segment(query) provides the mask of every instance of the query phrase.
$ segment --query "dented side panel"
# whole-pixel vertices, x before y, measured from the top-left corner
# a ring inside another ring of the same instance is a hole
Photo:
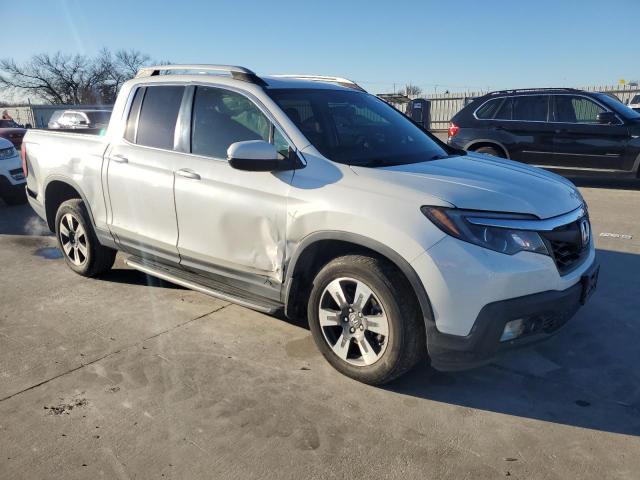
[[[175,175],[174,191],[179,234],[178,247],[182,265],[208,270],[211,265],[236,272],[263,277],[263,282],[278,284],[282,282],[286,235],[286,219],[287,197],[294,171],[271,173],[247,172],[233,169],[227,161],[185,154],[180,168],[191,169],[201,175],[199,181]]]

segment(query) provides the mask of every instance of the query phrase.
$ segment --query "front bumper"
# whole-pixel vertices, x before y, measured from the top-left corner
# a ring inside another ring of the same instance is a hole
[[[432,365],[436,370],[451,371],[473,368],[489,363],[501,352],[509,349],[534,343],[552,336],[573,317],[583,302],[583,284],[580,282],[562,291],[548,291],[491,303],[482,308],[475,321],[471,332],[466,336],[452,335],[440,332],[433,322],[427,325],[427,346]],[[521,318],[525,319],[526,333],[514,340],[504,342],[500,341],[506,323]],[[587,278],[597,272],[597,263],[593,262],[583,277]]]
[[[16,179],[9,180],[5,175],[0,175],[0,196],[11,196],[16,195],[24,191],[26,184],[25,180],[19,181],[14,180]]]

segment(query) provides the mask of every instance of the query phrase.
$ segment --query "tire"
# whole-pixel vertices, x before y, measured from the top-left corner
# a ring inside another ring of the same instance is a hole
[[[334,368],[345,375],[364,383],[375,385],[385,384],[405,373],[426,357],[426,344],[425,327],[417,301],[407,280],[392,264],[380,258],[357,255],[348,255],[336,258],[323,267],[314,279],[308,305],[309,324],[315,343],[322,354]],[[361,298],[365,298],[364,302],[355,298],[355,293]],[[343,300],[339,306],[336,297]]]
[[[56,214],[55,223],[55,232],[59,247],[66,263],[74,272],[87,277],[93,277],[109,271],[114,263],[117,251],[101,245],[96,236],[85,205],[81,199],[71,199],[61,204]]]
[[[501,158],[506,158],[505,154],[499,149],[494,147],[488,146],[482,146],[474,150],[475,152],[479,153],[486,154]]]

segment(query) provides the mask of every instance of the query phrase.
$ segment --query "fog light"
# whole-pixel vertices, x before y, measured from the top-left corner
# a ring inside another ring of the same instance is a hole
[[[512,340],[522,335],[524,331],[525,327],[524,318],[513,320],[506,323],[503,333],[500,339],[501,342]]]

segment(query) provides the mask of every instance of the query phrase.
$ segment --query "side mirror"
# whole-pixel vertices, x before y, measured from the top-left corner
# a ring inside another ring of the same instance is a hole
[[[603,124],[613,124],[618,123],[618,120],[614,112],[602,112],[597,114],[597,119],[598,123]]]
[[[27,123],[24,128],[27,129],[31,129],[32,127],[33,126],[29,123]]]
[[[290,163],[284,159],[280,159],[280,156],[274,145],[262,140],[254,140],[250,141],[242,141],[231,144],[227,150],[227,156],[230,166],[239,170],[259,172],[264,172],[280,170],[287,170],[291,169]]]

